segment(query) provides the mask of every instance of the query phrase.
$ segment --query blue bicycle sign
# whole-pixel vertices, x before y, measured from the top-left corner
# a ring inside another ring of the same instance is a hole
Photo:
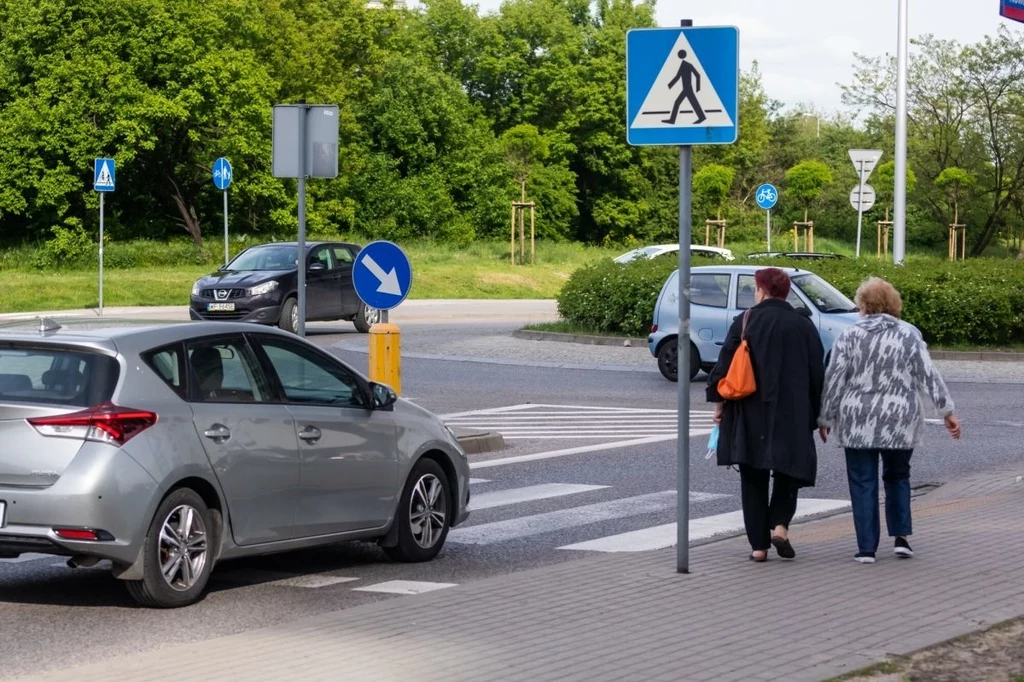
[[[778,200],[778,191],[772,184],[764,184],[757,189],[756,196],[756,201],[759,207],[764,210],[771,210],[776,204]]]

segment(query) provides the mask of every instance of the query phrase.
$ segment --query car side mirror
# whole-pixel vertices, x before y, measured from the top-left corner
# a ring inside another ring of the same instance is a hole
[[[807,307],[802,306],[795,308],[796,312],[805,317],[811,320],[812,316],[811,311]]]
[[[320,262],[315,262],[310,264],[308,268],[308,272],[320,272],[326,270],[326,265]]]
[[[388,386],[383,384],[372,382],[370,385],[374,409],[390,409],[396,402],[398,397],[394,390]]]

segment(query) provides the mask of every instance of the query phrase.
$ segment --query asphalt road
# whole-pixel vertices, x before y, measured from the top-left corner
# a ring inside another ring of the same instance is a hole
[[[138,609],[104,567],[71,570],[55,558],[31,558],[22,562],[0,561],[1,679],[121,654],[263,627],[396,595],[359,589],[395,580],[426,582],[434,589],[540,565],[579,558],[596,545],[572,546],[600,540],[612,548],[635,547],[635,538],[675,520],[676,443],[673,438],[677,389],[650,367],[619,371],[505,364],[498,358],[475,361],[410,358],[403,361],[403,394],[453,422],[503,430],[510,446],[504,451],[473,456],[473,512],[467,525],[454,530],[442,555],[429,565],[391,564],[374,545],[361,543],[227,563],[216,568],[209,597],[194,607],[173,611]],[[1021,383],[993,383],[981,375],[976,381],[951,383],[965,430],[964,440],[954,444],[940,426],[929,426],[925,445],[914,455],[914,485],[944,482],[970,472],[1020,460],[1024,451],[1024,394]],[[719,468],[705,458],[709,406],[704,401],[704,384],[701,378],[690,390],[696,434],[691,440],[691,517],[718,519],[740,508],[737,473]],[[438,339],[501,338],[520,323],[493,319],[483,323],[411,322],[402,327],[410,339],[418,335]],[[803,497],[842,501],[848,498],[841,450],[820,445],[819,483]],[[365,372],[367,355],[350,349],[366,340],[342,326],[318,325],[312,339]],[[572,348],[581,365],[589,364],[587,347]],[[927,553],[927,538],[917,538],[914,549]],[[799,528],[792,534],[799,553]]]

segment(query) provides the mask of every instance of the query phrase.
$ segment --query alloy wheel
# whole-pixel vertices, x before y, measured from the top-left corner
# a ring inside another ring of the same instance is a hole
[[[431,549],[438,541],[445,529],[447,508],[447,498],[441,481],[432,474],[425,474],[417,482],[413,489],[410,501],[410,524],[413,538],[417,545],[424,549]]]
[[[298,306],[293,306],[291,312],[291,329],[294,333],[298,331],[298,323],[299,319],[298,312]]]
[[[366,306],[363,307],[363,315],[367,326],[371,326],[379,322],[381,317],[380,310]]]
[[[159,556],[161,573],[166,583],[173,589],[180,592],[189,590],[197,581],[203,573],[207,559],[207,537],[205,525],[199,512],[190,505],[181,505],[174,508],[167,516],[162,524],[159,541]]]

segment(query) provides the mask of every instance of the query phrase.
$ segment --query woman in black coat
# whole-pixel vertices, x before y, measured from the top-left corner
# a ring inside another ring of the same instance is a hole
[[[719,381],[727,374],[734,355],[740,345],[744,314],[734,320],[716,365],[708,377],[707,400],[716,404],[716,421],[720,426],[717,454],[720,466],[738,465],[741,478],[741,492],[745,526],[752,549],[751,561],[766,561],[769,545],[774,545],[781,558],[795,558],[795,553],[788,537],[788,527],[796,511],[798,489],[815,485],[817,458],[813,435],[817,425],[824,380],[824,349],[815,325],[786,301],[791,289],[791,280],[785,272],[776,268],[767,268],[755,272],[756,305],[748,311],[746,334],[757,390],[745,399],[724,401],[718,391]],[[772,473],[775,479],[774,488],[769,501],[769,483]]]

